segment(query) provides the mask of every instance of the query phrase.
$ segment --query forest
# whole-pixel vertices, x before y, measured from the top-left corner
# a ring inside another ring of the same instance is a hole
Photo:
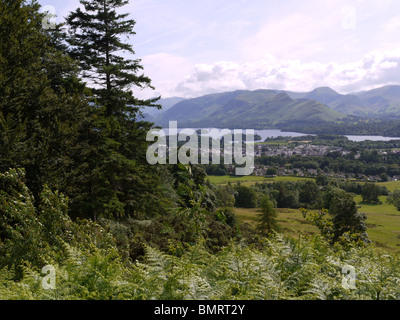
[[[142,119],[145,108],[160,108],[159,97],[146,100],[137,98],[135,91],[153,87],[131,45],[124,41],[126,36],[134,36],[135,21],[117,11],[129,1],[117,0],[80,0],[82,6],[69,14],[65,22],[53,29],[42,28],[45,17],[37,1],[1,0],[0,6],[0,299],[5,300],[350,300],[396,300],[400,298],[400,258],[371,246],[364,214],[360,213],[350,193],[365,192],[366,187],[359,190],[333,180],[310,182],[306,185],[286,184],[260,185],[254,188],[237,185],[218,186],[209,182],[206,169],[199,165],[149,165],[146,160],[146,134],[154,125]],[[317,227],[320,234],[289,237],[282,234],[275,222],[276,207],[302,207],[304,218]],[[247,206],[259,207],[259,224],[256,231],[239,222],[231,208]],[[50,266],[55,273],[55,283],[47,283],[45,268]],[[346,271],[355,270],[355,278]]]

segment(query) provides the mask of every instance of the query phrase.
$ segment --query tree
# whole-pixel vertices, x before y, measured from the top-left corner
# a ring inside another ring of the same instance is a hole
[[[354,199],[354,195],[343,190],[339,189],[334,189],[332,192],[332,197],[329,209],[329,214],[332,215],[333,229],[334,236],[333,241],[337,240],[341,237],[347,234],[353,236],[355,236],[359,239],[365,242],[369,242],[368,236],[366,232],[367,228],[365,221],[367,218],[366,214],[358,212],[357,205]]]
[[[257,195],[255,191],[252,188],[241,185],[234,186],[237,193],[235,195],[235,207],[244,208],[254,208],[256,207]]]
[[[73,34],[68,36],[67,40],[71,47],[69,54],[80,63],[84,78],[93,83],[93,90],[97,103],[103,107],[107,117],[114,116],[124,119],[137,117],[138,107],[145,106],[161,107],[153,104],[160,98],[145,100],[139,99],[133,95],[131,87],[148,88],[153,88],[150,79],[142,74],[138,74],[143,68],[139,59],[128,59],[117,53],[125,52],[129,54],[135,54],[132,45],[121,41],[122,36],[130,37],[136,34],[133,30],[136,23],[133,19],[126,19],[129,14],[117,14],[118,9],[128,4],[129,0],[79,0],[86,10],[84,12],[79,8],[68,16],[66,20],[68,24],[73,30]]]
[[[337,188],[330,188],[326,193],[324,201],[325,209],[321,210],[318,212],[310,212],[306,209],[302,209],[303,216],[319,229],[324,237],[331,243],[339,242],[344,243],[358,242],[365,243],[371,243],[366,232],[367,228],[365,221],[367,218],[366,214],[358,212],[357,205],[353,199],[355,194],[347,193],[345,190]]]
[[[277,215],[276,211],[273,207],[272,203],[267,195],[264,195],[261,200],[260,204],[261,212],[258,216],[260,221],[258,227],[259,230],[264,234],[269,234],[273,231],[278,231],[278,227],[276,219]]]
[[[299,197],[299,192],[291,183],[287,183],[279,182],[277,184],[276,182],[274,188],[279,191],[279,192],[276,199],[278,208],[296,208],[298,207]]]
[[[369,203],[378,203],[380,202],[379,197],[381,193],[378,185],[373,183],[365,183],[362,190],[362,197],[364,202]]]
[[[36,206],[40,201],[40,193],[46,183],[52,188],[65,191],[67,177],[73,170],[73,166],[81,164],[81,158],[77,156],[78,162],[71,160],[82,138],[81,132],[87,129],[87,122],[90,117],[89,108],[86,100],[84,86],[77,77],[78,68],[74,61],[55,47],[54,40],[42,27],[43,14],[39,13],[40,5],[35,1],[30,2],[19,0],[17,1],[0,1],[0,8],[0,77],[0,171],[4,172],[13,167],[25,168],[27,185],[33,193]]]
[[[116,11],[129,2],[125,0],[81,0],[84,10],[79,8],[66,18],[67,23],[73,32],[65,37],[69,45],[68,54],[79,62],[82,76],[91,88],[91,98],[97,118],[94,132],[91,132],[95,146],[92,153],[87,154],[87,165],[78,175],[86,177],[82,182],[82,190],[78,193],[87,200],[79,215],[89,212],[91,217],[96,219],[99,215],[116,216],[131,216],[154,215],[163,211],[160,200],[163,196],[159,187],[161,183],[156,171],[147,163],[146,156],[147,147],[146,136],[153,124],[140,120],[141,114],[140,109],[145,106],[158,107],[155,103],[159,98],[145,100],[137,98],[133,93],[133,88],[141,89],[146,88],[154,89],[149,78],[139,73],[143,69],[139,59],[128,59],[120,53],[135,54],[131,45],[122,41],[123,36],[131,36],[135,34],[133,30],[136,21],[127,18],[128,14],[120,14]],[[78,212],[80,206],[73,206]]]
[[[277,175],[278,171],[276,168],[270,167],[272,168],[268,168],[266,172],[267,177],[268,176],[272,176]]]
[[[216,203],[218,207],[233,207],[235,202],[235,196],[234,196],[236,192],[232,186],[228,185],[219,186],[217,185],[214,192],[216,196]]]
[[[394,205],[399,212],[400,210],[400,190],[396,190],[392,192],[391,192],[387,198],[388,203]]]
[[[300,189],[299,194],[299,201],[300,203],[309,204],[311,205],[317,202],[317,199],[319,195],[319,188],[315,181],[313,180],[308,180],[303,183],[301,183],[299,189]]]
[[[384,172],[380,174],[380,176],[381,182],[387,182],[388,180],[388,174]]]

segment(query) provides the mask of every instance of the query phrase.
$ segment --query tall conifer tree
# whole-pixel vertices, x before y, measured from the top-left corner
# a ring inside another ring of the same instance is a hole
[[[6,0],[0,2],[0,150],[0,171],[6,171],[11,168],[20,167],[26,170],[27,184],[37,200],[44,183],[55,189],[64,191],[67,177],[77,163],[73,163],[71,156],[75,151],[80,140],[80,131],[86,128],[86,121],[89,114],[89,107],[84,98],[84,87],[77,77],[78,67],[74,61],[62,52],[56,49],[52,40],[48,33],[43,27],[44,14],[39,13],[40,6],[36,1]]]
[[[140,106],[147,106],[160,107],[154,104],[158,99],[141,100],[134,96],[132,91],[133,87],[154,89],[149,78],[142,74],[143,67],[139,59],[131,59],[124,57],[123,53],[133,55],[135,54],[131,44],[122,41],[123,37],[129,37],[135,35],[134,28],[136,21],[127,18],[129,14],[120,14],[116,11],[130,2],[126,0],[81,0],[80,3],[85,7],[84,12],[79,8],[67,17],[67,23],[73,32],[68,39],[70,46],[70,55],[80,62],[83,75],[88,81],[88,86],[92,85],[97,101],[104,109],[106,116],[127,117],[135,117]]]
[[[147,163],[146,156],[147,147],[146,134],[153,127],[151,123],[140,120],[140,107],[160,107],[156,103],[159,98],[145,100],[137,98],[134,94],[133,89],[140,90],[146,88],[154,89],[149,78],[142,74],[141,60],[127,58],[135,53],[130,44],[123,41],[124,38],[134,35],[135,20],[128,19],[128,15],[116,12],[129,3],[124,0],[81,0],[84,10],[79,8],[67,17],[67,23],[72,31],[67,37],[69,55],[79,62],[83,78],[91,88],[93,93],[92,100],[98,113],[98,146],[86,173],[89,177],[86,192],[79,195],[88,200],[85,205],[95,219],[99,214],[117,216],[128,215],[133,216],[153,214],[161,211],[159,188],[160,181],[152,167]]]

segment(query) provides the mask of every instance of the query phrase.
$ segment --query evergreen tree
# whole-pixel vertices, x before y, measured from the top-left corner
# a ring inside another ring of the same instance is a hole
[[[143,68],[139,59],[129,59],[117,54],[123,52],[134,55],[135,53],[130,44],[122,42],[122,36],[131,36],[136,35],[134,31],[135,21],[127,18],[129,14],[117,14],[118,9],[130,2],[126,0],[81,0],[80,3],[84,6],[85,12],[79,8],[67,17],[67,23],[74,32],[67,39],[70,45],[69,54],[80,63],[83,75],[93,86],[93,90],[97,103],[103,107],[107,117],[114,116],[124,118],[135,118],[140,106],[161,107],[154,104],[158,99],[141,100],[134,96],[131,90],[133,86],[141,88],[153,88],[150,79],[142,74],[138,74]]]
[[[82,208],[80,205],[72,206],[83,213],[90,212],[90,216],[96,219],[98,215],[117,216],[127,215],[132,216],[154,215],[163,211],[162,196],[160,188],[161,182],[157,175],[157,171],[147,163],[146,152],[148,145],[146,138],[147,132],[153,127],[151,123],[141,120],[141,107],[160,107],[155,104],[158,98],[143,100],[134,96],[132,88],[153,88],[149,78],[139,73],[143,68],[138,59],[133,60],[117,54],[123,52],[133,55],[134,52],[131,45],[122,41],[122,37],[134,35],[135,20],[127,19],[128,14],[120,14],[116,11],[128,3],[128,1],[118,0],[97,0],[87,1],[81,0],[84,11],[79,8],[67,17],[67,23],[74,32],[67,37],[69,55],[79,62],[82,75],[92,90],[92,102],[97,113],[96,130],[94,142],[97,146],[89,157],[88,166],[79,174],[88,177],[83,183],[84,191],[79,193],[80,197],[88,199]]]
[[[264,195],[261,200],[260,205],[261,209],[261,213],[259,215],[260,222],[258,226],[258,228],[261,232],[265,234],[269,234],[273,231],[278,231],[278,226],[276,221],[277,213],[275,209],[273,207],[272,203],[267,195]]]
[[[73,162],[71,158],[72,151],[76,146],[80,138],[79,133],[85,125],[89,110],[88,105],[84,98],[84,87],[77,77],[77,66],[73,60],[55,48],[53,40],[42,26],[44,15],[39,13],[40,5],[35,1],[0,1],[0,118],[0,171],[5,172],[11,167],[25,168],[27,184],[37,201],[45,183],[55,189],[64,190],[66,178],[72,169]]]

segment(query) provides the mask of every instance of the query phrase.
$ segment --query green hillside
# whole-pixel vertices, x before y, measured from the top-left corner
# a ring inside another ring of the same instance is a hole
[[[399,111],[400,107],[400,86],[392,85],[365,91],[348,94],[341,94],[328,87],[323,87],[317,88],[309,92],[285,92],[293,99],[298,99],[302,98],[310,100],[314,100],[328,106],[332,109],[343,114],[349,115],[370,116],[370,117],[386,115],[400,115]]]
[[[255,91],[237,91],[225,93],[208,95],[180,102],[164,113],[156,120],[156,124],[165,126],[170,121],[177,121],[183,126],[191,126],[195,127],[199,126],[232,127],[260,127],[273,126],[283,122],[298,121],[302,122],[313,121],[334,121],[342,118],[345,116],[318,102],[313,100],[299,99],[292,99],[287,93],[283,92],[278,93],[273,90],[257,90]]]

